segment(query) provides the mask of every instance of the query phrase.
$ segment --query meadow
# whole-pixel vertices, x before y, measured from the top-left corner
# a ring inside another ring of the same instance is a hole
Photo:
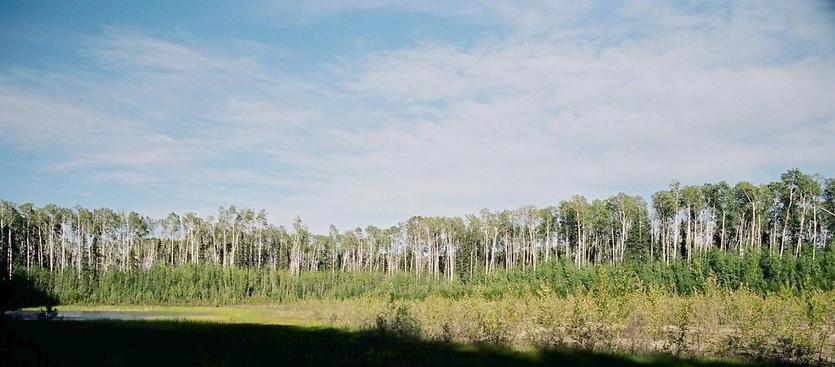
[[[559,296],[544,290],[538,294],[505,297],[491,300],[478,296],[466,296],[455,299],[434,295],[421,299],[399,300],[370,296],[348,299],[326,299],[297,301],[279,305],[201,306],[131,306],[71,305],[58,307],[63,311],[110,311],[159,313],[165,321],[192,321],[228,325],[278,325],[317,329],[323,328],[458,345],[496,346],[523,352],[542,350],[570,350],[626,356],[665,356],[714,361],[776,361],[806,364],[833,362],[835,346],[835,292],[814,290],[799,294],[789,291],[776,292],[764,296],[748,290],[728,290],[712,287],[702,292],[682,296],[658,289],[628,294],[617,294],[602,288],[580,294]]]

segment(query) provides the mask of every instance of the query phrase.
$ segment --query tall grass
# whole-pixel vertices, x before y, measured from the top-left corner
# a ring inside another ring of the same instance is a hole
[[[334,301],[342,305],[328,307],[341,314],[322,316],[358,328],[373,328],[408,332],[426,339],[470,343],[488,343],[522,347],[575,348],[593,351],[632,354],[661,353],[684,357],[712,358],[739,357],[750,359],[767,359],[805,363],[835,361],[835,291],[812,290],[801,294],[787,290],[765,294],[745,289],[733,290],[719,288],[709,283],[705,291],[688,295],[671,293],[655,286],[646,292],[614,294],[602,289],[562,297],[545,290],[539,295],[514,296],[493,300],[470,296],[454,299],[432,296],[422,300],[397,301],[374,298]]]

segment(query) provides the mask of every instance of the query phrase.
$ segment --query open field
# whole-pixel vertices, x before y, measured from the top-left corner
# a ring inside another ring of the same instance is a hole
[[[292,304],[278,305],[265,305],[227,306],[216,307],[210,306],[178,306],[144,305],[129,306],[125,305],[64,305],[58,307],[59,313],[71,312],[75,314],[96,313],[121,313],[147,315],[141,318],[150,320],[183,321],[202,321],[215,323],[277,325],[311,327],[332,326],[326,324],[319,309],[322,305],[313,305],[313,302],[301,302]],[[25,308],[24,311],[37,312],[39,308]]]
[[[332,358],[342,355],[356,364],[398,364],[403,343],[448,353],[433,362],[452,361],[497,364],[509,361],[519,364],[534,364],[550,358],[575,358],[613,358],[619,363],[691,363],[696,360],[744,362],[761,361],[792,363],[831,363],[835,358],[835,294],[831,291],[809,291],[799,295],[789,292],[761,295],[753,292],[715,289],[693,295],[676,295],[657,290],[626,295],[612,295],[601,289],[597,292],[561,297],[546,293],[490,300],[478,297],[447,298],[436,296],[411,300],[395,300],[376,297],[298,301],[280,305],[194,306],[67,305],[57,307],[62,312],[121,312],[146,314],[157,320],[31,322],[21,334],[43,346],[62,339],[61,333],[81,333],[93,343],[108,332],[133,333],[137,329],[150,333],[182,335],[196,341],[218,334],[224,337],[211,343],[233,343],[222,339],[239,332],[249,334],[243,339],[258,341],[247,348],[271,348],[284,337],[339,339],[330,343],[339,350]],[[379,351],[362,354],[351,350],[355,345],[372,343]],[[49,355],[60,356],[71,345],[45,349]],[[294,355],[286,358],[327,362],[310,356]],[[243,355],[217,360],[232,363]],[[252,356],[268,361],[268,356],[253,352]],[[492,353],[501,349],[503,354],[483,354],[486,346]],[[273,336],[265,340],[255,337],[265,333]],[[120,338],[131,346],[132,340]],[[186,359],[198,356],[179,356]]]

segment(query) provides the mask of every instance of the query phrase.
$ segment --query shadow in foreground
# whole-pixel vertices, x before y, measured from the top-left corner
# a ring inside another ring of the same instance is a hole
[[[9,279],[4,279],[0,280],[0,313],[9,310],[13,310],[26,307],[53,306],[58,304],[58,300],[54,297],[43,292],[28,279],[20,274],[15,274]]]
[[[112,365],[117,366],[196,365],[219,366],[252,365],[429,366],[588,366],[691,366],[724,365],[715,361],[699,361],[660,356],[637,359],[611,355],[569,350],[522,352],[488,346],[464,346],[448,343],[423,341],[382,335],[376,332],[352,332],[330,329],[283,326],[172,321],[27,321],[1,320],[4,346],[0,350],[5,365]],[[759,365],[771,365],[766,361]]]

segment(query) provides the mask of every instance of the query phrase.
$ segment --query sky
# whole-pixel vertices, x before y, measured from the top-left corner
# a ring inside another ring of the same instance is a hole
[[[314,231],[335,223],[341,230],[367,225],[390,226],[416,215],[463,215],[483,208],[510,209],[526,205],[553,205],[576,194],[599,199],[622,191],[647,197],[676,179],[685,184],[747,180],[758,183],[772,181],[789,168],[835,177],[835,1],[514,1],[266,1],[244,2],[196,1],[0,1],[0,200],[133,210],[158,218],[171,211],[210,215],[229,205],[268,210],[272,223],[287,224],[298,214]]]

